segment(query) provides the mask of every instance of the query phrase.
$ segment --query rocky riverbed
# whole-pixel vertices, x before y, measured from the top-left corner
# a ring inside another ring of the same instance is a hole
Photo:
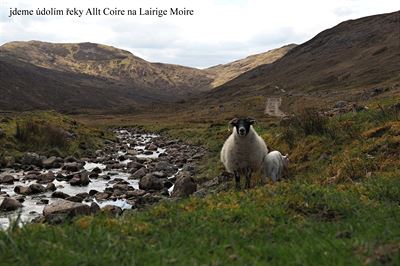
[[[196,162],[204,156],[206,152],[204,148],[187,144],[177,139],[168,139],[159,135],[146,133],[134,128],[120,129],[114,130],[118,141],[108,142],[103,150],[99,150],[90,158],[77,158],[70,156],[64,158],[56,157],[46,157],[33,153],[27,153],[17,162],[12,162],[8,168],[0,169],[0,228],[7,228],[11,220],[19,219],[22,224],[33,220],[54,223],[61,222],[66,218],[78,214],[89,214],[104,210],[119,214],[128,209],[138,209],[172,197],[184,197],[196,192],[197,185],[193,178]]]

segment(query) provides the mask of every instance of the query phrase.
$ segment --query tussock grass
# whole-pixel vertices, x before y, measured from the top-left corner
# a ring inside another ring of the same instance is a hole
[[[69,117],[53,112],[33,112],[7,115],[0,115],[0,127],[5,133],[5,137],[0,139],[0,157],[9,156],[17,157],[26,152],[37,152],[46,155],[51,155],[64,156],[68,155],[83,156],[102,146],[105,139],[110,139],[114,136],[105,129],[89,127],[84,125]]]

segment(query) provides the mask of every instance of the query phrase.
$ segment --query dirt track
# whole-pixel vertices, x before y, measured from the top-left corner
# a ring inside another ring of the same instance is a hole
[[[281,106],[282,98],[280,97],[272,97],[267,99],[266,106],[264,113],[267,115],[277,117],[281,117],[285,116],[285,113],[280,110],[279,107]]]

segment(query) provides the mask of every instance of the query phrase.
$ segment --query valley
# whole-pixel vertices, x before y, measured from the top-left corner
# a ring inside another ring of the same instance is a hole
[[[400,260],[399,202],[400,194],[400,47],[399,37],[400,11],[341,22],[301,44],[291,44],[229,63],[202,69],[146,61],[127,51],[101,44],[89,43],[51,43],[36,41],[5,43],[0,48],[0,224],[0,265],[51,265],[55,262],[64,265],[365,265],[397,265]],[[289,154],[288,177],[264,184],[259,173],[253,175],[250,189],[237,191],[233,176],[225,171],[220,159],[221,146],[231,133],[228,123],[234,117],[253,117],[256,121],[254,128],[271,150]]]

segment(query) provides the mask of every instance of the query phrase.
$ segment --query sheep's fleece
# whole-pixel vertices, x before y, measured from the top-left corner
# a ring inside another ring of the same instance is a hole
[[[271,177],[274,182],[282,177],[283,171],[287,169],[289,161],[287,153],[284,157],[279,151],[273,151],[267,154],[266,155],[263,164],[263,182],[266,183],[268,177]]]
[[[246,136],[240,136],[235,129],[225,142],[221,151],[221,160],[226,169],[229,173],[233,173],[236,171],[242,172],[244,169],[249,168],[254,172],[261,170],[263,159],[265,155],[268,151],[267,146],[264,141],[256,132],[251,125],[249,132]]]

